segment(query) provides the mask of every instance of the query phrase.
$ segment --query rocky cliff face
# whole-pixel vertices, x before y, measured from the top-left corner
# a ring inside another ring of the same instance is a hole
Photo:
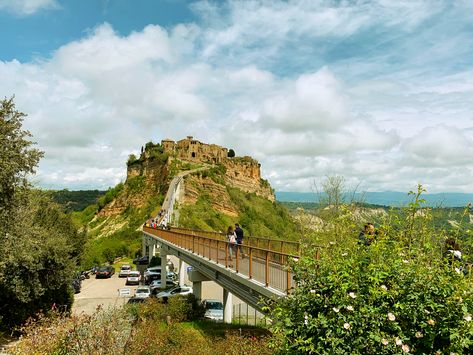
[[[165,194],[172,176],[186,165],[194,167],[199,166],[221,166],[225,168],[218,171],[219,177],[218,181],[202,174],[197,174],[187,177],[185,180],[180,203],[187,204],[194,204],[202,192],[210,195],[213,208],[217,211],[235,217],[238,213],[233,205],[227,192],[226,186],[234,187],[248,193],[254,193],[273,202],[275,199],[274,192],[266,181],[261,179],[260,164],[254,159],[250,157],[227,157],[228,149],[212,144],[208,144],[197,141],[190,136],[176,143],[170,140],[164,140],[159,144],[148,143],[142,151],[141,156],[128,162],[127,171],[127,179],[122,192],[98,213],[102,216],[107,216],[121,214],[129,207],[142,208],[153,194]]]

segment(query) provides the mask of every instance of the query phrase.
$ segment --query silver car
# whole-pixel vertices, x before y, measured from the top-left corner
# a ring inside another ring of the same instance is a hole
[[[140,286],[136,289],[134,297],[137,298],[149,298],[151,293],[149,286]]]
[[[136,284],[137,285],[140,283],[141,279],[141,275],[139,271],[130,271],[128,274],[126,282],[126,285]]]
[[[129,273],[132,269],[130,265],[122,265],[119,272],[119,277],[127,277]]]
[[[223,321],[224,315],[223,304],[221,301],[212,299],[206,299],[202,301],[202,306],[204,307],[205,311],[204,318],[215,321],[219,322]]]

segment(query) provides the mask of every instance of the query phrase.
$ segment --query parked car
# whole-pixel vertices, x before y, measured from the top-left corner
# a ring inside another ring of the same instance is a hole
[[[224,314],[223,313],[223,304],[221,301],[213,299],[205,299],[202,301],[202,305],[205,310],[204,318],[215,321],[219,321],[217,322],[223,321]]]
[[[157,298],[163,300],[161,301],[167,302],[168,298],[177,296],[190,294],[194,292],[191,286],[175,286],[177,287],[171,289],[160,292],[156,295]]]
[[[132,267],[129,265],[122,265],[119,272],[119,277],[127,277],[130,271],[132,271]]]
[[[99,268],[96,273],[96,278],[110,278],[115,273],[115,269],[111,266],[103,266]]]
[[[126,285],[136,284],[137,285],[140,283],[141,279],[141,275],[139,271],[130,271],[128,274],[126,282]]]
[[[141,257],[138,257],[133,260],[133,264],[141,265],[145,265],[149,264],[149,256],[145,256]]]
[[[161,279],[161,268],[162,267],[158,266],[156,267],[152,267],[147,269],[144,273],[144,278],[145,284],[149,285],[152,281]],[[177,279],[177,274],[168,271],[167,274],[166,278],[169,280],[176,281]]]
[[[151,290],[151,293],[155,295],[161,291],[161,280],[159,279],[160,280],[155,280],[151,282],[149,286]],[[166,280],[165,290],[166,289],[173,288],[177,286],[177,283],[174,281],[170,280]]]
[[[137,298],[149,298],[151,293],[149,286],[140,286],[135,290],[135,294],[134,297]]]

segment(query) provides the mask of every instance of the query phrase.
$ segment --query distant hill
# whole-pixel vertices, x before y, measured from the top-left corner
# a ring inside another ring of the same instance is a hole
[[[392,206],[402,206],[407,204],[412,199],[407,193],[391,191],[387,191],[385,192],[370,192],[356,193],[354,197],[356,201],[377,205]],[[426,201],[426,205],[432,207],[461,207],[465,206],[469,203],[473,203],[473,194],[463,193],[439,193],[435,194],[424,194],[423,197]],[[277,200],[283,202],[318,202],[318,194],[307,192],[288,192],[276,191],[275,195]],[[351,195],[346,197],[347,200],[351,199]]]
[[[103,195],[107,191],[92,190],[88,190],[70,191],[65,189],[63,190],[53,190],[47,191],[51,194],[51,198],[57,203],[63,207],[65,213],[80,211],[90,205],[97,203],[99,197]]]

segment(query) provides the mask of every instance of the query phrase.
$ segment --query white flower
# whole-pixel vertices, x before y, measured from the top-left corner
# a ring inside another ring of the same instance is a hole
[[[455,272],[459,274],[461,273],[461,270],[457,267],[455,267]]]
[[[402,344],[402,340],[398,338],[395,339],[395,343],[397,346],[401,346]]]
[[[293,261],[296,262],[300,261],[299,260],[299,258],[295,257],[293,257]]]
[[[356,294],[353,292],[351,292],[347,295],[350,295],[348,296],[354,299],[356,298]]]
[[[350,305],[346,307],[348,311],[352,311],[355,309]]]
[[[407,344],[403,344],[405,345],[402,345],[402,348],[403,352],[409,353],[410,349],[408,345]]]
[[[331,245],[335,245],[336,243],[332,241],[330,241],[329,244]]]
[[[469,315],[465,315],[463,318],[464,320],[468,322],[472,320],[472,319],[471,315],[467,314]]]
[[[343,327],[345,328],[343,329],[349,330],[351,327],[352,326],[348,323],[344,323]]]
[[[426,309],[424,309],[424,312],[427,314],[431,314],[429,313],[431,312]]]
[[[311,295],[312,294],[315,294],[316,292],[316,290],[310,290]]]
[[[392,313],[388,313],[387,318],[389,319],[387,320],[394,321],[395,321],[396,318],[394,314]]]
[[[349,253],[343,253],[340,255],[345,256],[349,255],[347,254]]]
[[[333,311],[337,313],[339,312],[339,308],[333,307]]]
[[[423,336],[422,332],[418,331],[415,333],[415,337],[418,338],[422,338]]]
[[[388,340],[383,338],[381,341],[383,345],[387,346],[389,343],[389,341]]]
[[[387,291],[387,286],[383,284],[384,285],[379,286],[384,290]]]
[[[428,324],[432,326],[435,325],[435,321],[433,319],[429,319],[427,322]]]
[[[304,324],[307,325],[308,325],[308,317],[307,313],[305,313],[304,318]]]
[[[409,263],[409,260],[405,259],[402,260],[404,264],[405,262],[406,264]]]

